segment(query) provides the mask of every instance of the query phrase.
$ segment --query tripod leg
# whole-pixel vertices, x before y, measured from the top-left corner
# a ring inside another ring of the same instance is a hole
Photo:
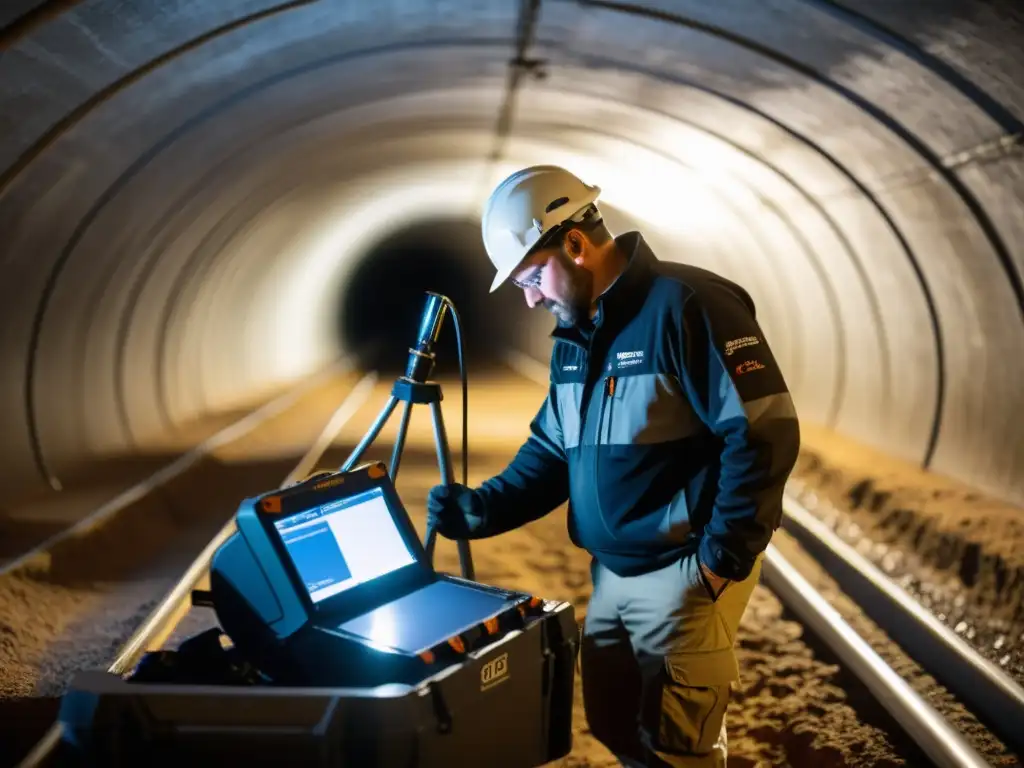
[[[431,410],[433,420],[434,434],[441,477],[444,483],[451,484],[454,480],[445,426],[441,409],[439,402],[430,402]],[[461,570],[463,578],[474,580],[474,569],[469,542],[464,540],[458,540],[457,544],[460,560]],[[433,555],[436,536],[436,531],[429,530],[426,550],[431,563],[433,563]]]
[[[405,405],[401,418],[393,449],[390,473],[391,479],[393,483],[397,483],[397,476],[402,453],[404,446],[411,413],[412,403],[406,400]]]
[[[376,438],[398,403],[398,398],[392,395],[381,411],[377,418],[369,430],[340,468],[345,472],[349,471],[362,455],[369,446]]]

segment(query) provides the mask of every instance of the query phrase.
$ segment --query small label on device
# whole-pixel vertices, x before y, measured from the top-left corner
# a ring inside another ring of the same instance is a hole
[[[344,476],[339,476],[334,478],[316,483],[313,487],[314,490],[324,490],[344,483]]]
[[[485,691],[509,679],[508,654],[507,652],[484,664],[481,670],[481,691]]]

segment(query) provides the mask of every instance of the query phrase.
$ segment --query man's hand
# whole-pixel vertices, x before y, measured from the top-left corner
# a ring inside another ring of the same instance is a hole
[[[701,570],[708,584],[712,593],[713,599],[717,599],[721,595],[722,591],[729,582],[729,580],[716,574],[702,562],[698,561]]]
[[[484,520],[483,513],[472,489],[457,483],[449,485],[436,485],[429,491],[427,502],[427,520],[428,528],[434,528],[438,534],[449,539],[464,539],[478,538],[483,531]]]

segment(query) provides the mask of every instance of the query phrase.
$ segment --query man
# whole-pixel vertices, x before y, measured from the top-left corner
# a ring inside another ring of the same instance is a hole
[[[495,536],[543,516],[569,500],[568,526],[572,542],[592,554],[593,591],[584,623],[581,652],[585,712],[593,734],[627,766],[725,766],[724,719],[731,685],[739,675],[733,647],[739,623],[759,576],[764,551],[780,521],[783,487],[798,455],[799,428],[791,397],[755,315],[753,302],[743,288],[706,270],[657,259],[639,232],[611,238],[595,203],[600,191],[556,166],[534,166],[512,174],[493,191],[482,220],[484,244],[497,270],[491,292],[508,279],[521,289],[530,308],[541,304],[556,316],[548,395],[530,426],[531,434],[509,467],[474,490],[458,484],[432,488],[428,501],[428,522],[449,539],[471,539]]]

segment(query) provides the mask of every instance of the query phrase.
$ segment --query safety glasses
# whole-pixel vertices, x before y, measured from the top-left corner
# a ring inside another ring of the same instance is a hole
[[[512,283],[521,289],[525,290],[531,288],[538,288],[541,282],[542,266],[538,265],[523,279],[514,277],[510,279]]]

